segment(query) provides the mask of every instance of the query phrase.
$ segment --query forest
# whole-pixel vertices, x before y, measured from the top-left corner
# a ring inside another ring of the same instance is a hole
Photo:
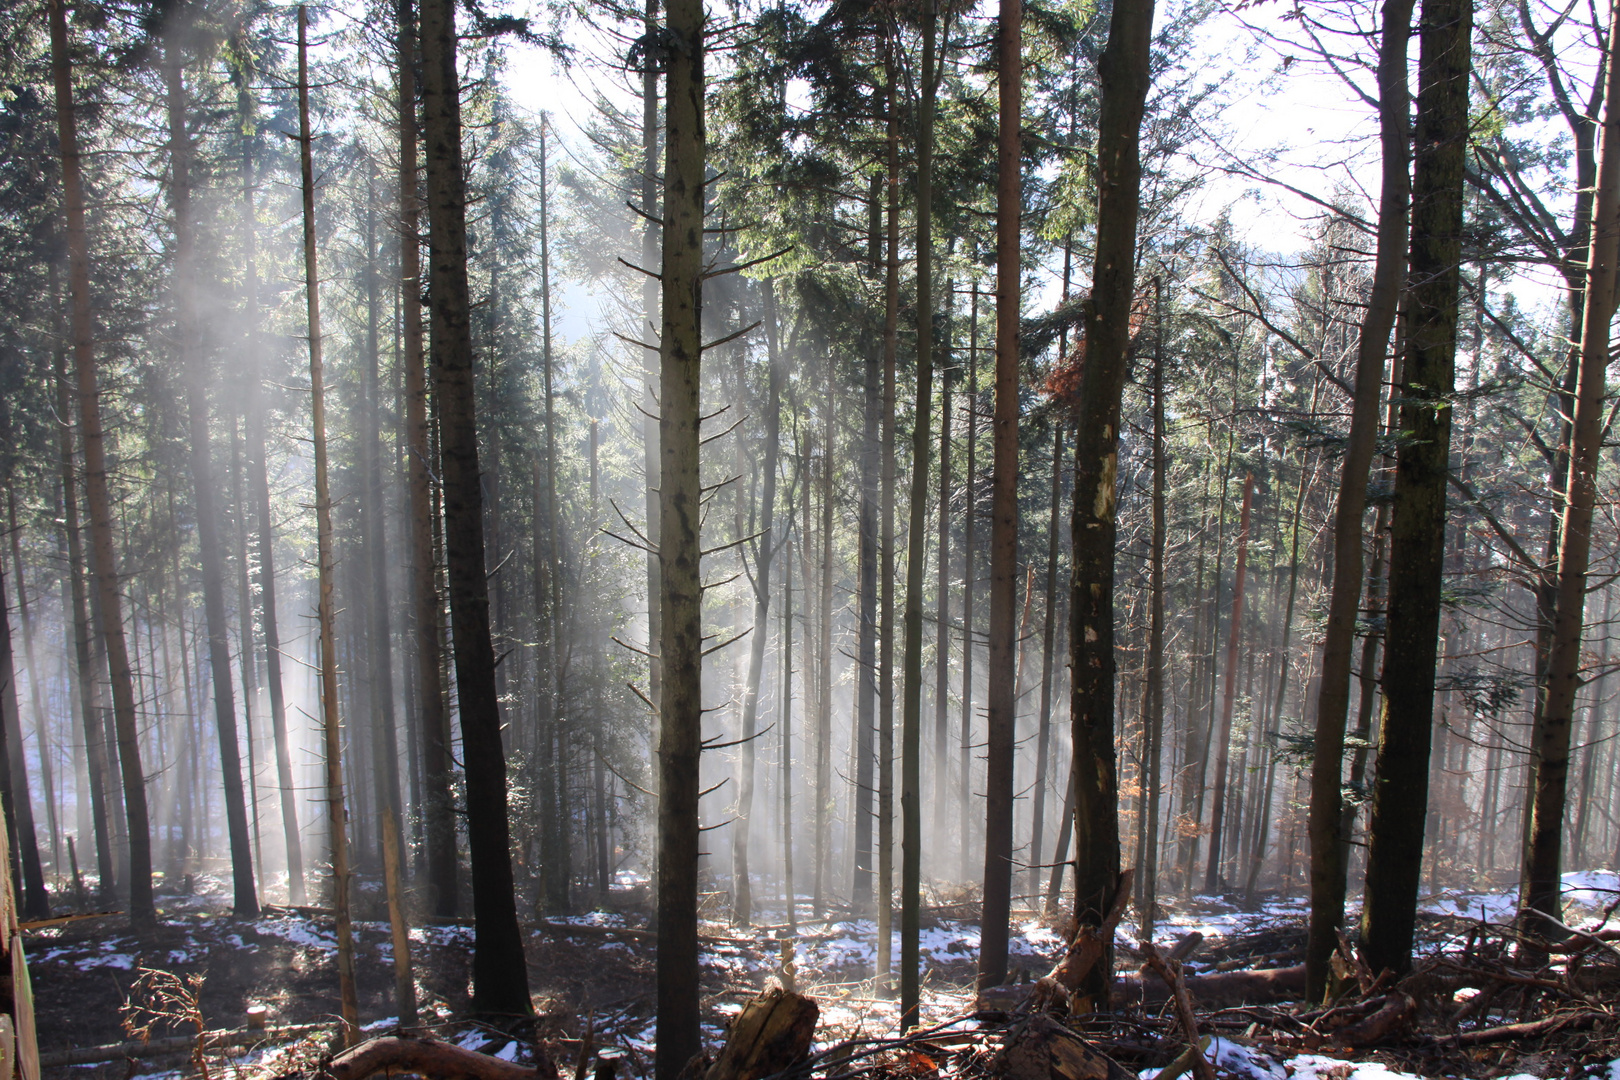
[[[1199,1080],[1612,1079],[1620,1067],[1620,646],[1611,649],[1620,581],[1620,400],[1606,384],[1620,280],[1620,0],[531,0],[6,0],[0,7],[0,735],[0,1073],[37,1078],[458,1076],[478,1080]]]

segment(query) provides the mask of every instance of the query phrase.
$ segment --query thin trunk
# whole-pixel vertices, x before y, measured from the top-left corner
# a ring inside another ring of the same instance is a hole
[[[299,142],[301,176],[302,224],[308,343],[311,384],[311,420],[316,496],[319,677],[332,881],[331,904],[335,920],[343,1044],[352,1045],[360,1035],[354,964],[354,948],[349,899],[350,876],[342,758],[342,735],[338,695],[333,584],[336,557],[332,528],[326,432],[323,357],[317,251],[307,55],[307,10],[301,4],[297,10]]]
[[[759,693],[768,636],[770,574],[775,550],[783,543],[773,533],[780,436],[780,400],[782,372],[778,349],[777,316],[774,289],[770,279],[762,283],[768,350],[764,458],[761,468],[764,476],[757,530],[760,534],[755,562],[753,626],[747,677],[742,704],[740,762],[738,766],[739,789],[737,819],[733,825],[733,920],[740,926],[749,927],[752,917],[752,899],[748,855],[753,798]]]
[[[374,162],[368,163],[367,200],[363,226],[367,255],[363,273],[366,319],[365,346],[362,358],[362,409],[359,458],[362,475],[362,526],[366,568],[369,572],[367,601],[370,619],[366,628],[377,813],[390,815],[395,823],[403,819],[393,681],[393,658],[388,580],[388,566],[380,422],[381,400],[379,328],[380,323],[376,207],[377,180]]]
[[[1143,829],[1140,888],[1137,904],[1142,941],[1152,941],[1156,909],[1161,787],[1161,752],[1164,706],[1164,639],[1165,635],[1164,574],[1166,551],[1166,471],[1168,463],[1165,441],[1163,298],[1163,279],[1154,277],[1154,358],[1152,376],[1152,515],[1149,575],[1150,615],[1144,721],[1147,731],[1145,823]]]
[[[1253,475],[1248,474],[1245,481],[1236,556],[1220,730],[1217,739],[1214,783],[1212,797],[1210,842],[1204,881],[1204,893],[1214,893],[1219,887],[1224,832],[1230,746],[1238,675],[1239,655],[1243,624],[1243,612],[1253,492]]]
[[[1403,973],[1410,967],[1423,844],[1445,543],[1446,499],[1458,309],[1465,162],[1469,129],[1468,94],[1473,6],[1464,0],[1423,0],[1413,182],[1410,307],[1403,377],[1391,392],[1401,399],[1399,430],[1412,435],[1399,450],[1393,501],[1383,709],[1373,798],[1362,936],[1370,965]]]
[[[824,392],[820,498],[820,574],[817,623],[819,631],[818,647],[815,785],[816,798],[815,819],[814,915],[819,918],[825,914],[824,882],[827,859],[827,815],[830,809],[831,785],[831,682],[833,561],[833,460],[837,402],[834,392],[834,361],[829,351],[824,369]]]
[[[1591,254],[1587,275],[1569,466],[1556,573],[1557,591],[1542,702],[1533,735],[1532,811],[1524,874],[1525,908],[1561,919],[1560,877],[1571,724],[1580,681],[1581,647],[1588,570],[1602,436],[1611,322],[1615,308],[1616,261],[1620,259],[1620,86],[1620,2],[1610,2],[1604,110],[1598,148],[1597,194],[1592,207]]]
[[[933,315],[934,311],[932,231],[933,162],[936,83],[937,3],[923,0],[921,96],[918,119],[917,157],[916,380],[904,611],[901,804],[902,814],[900,1025],[903,1032],[918,1025],[920,1001],[920,927],[922,833],[921,750],[923,595],[926,555],[931,424],[933,401]]]
[[[1308,997],[1320,1000],[1328,977],[1328,964],[1343,924],[1347,878],[1340,827],[1344,737],[1350,690],[1351,659],[1362,588],[1364,522],[1368,474],[1377,437],[1386,352],[1397,309],[1405,267],[1409,194],[1409,104],[1407,48],[1414,0],[1385,0],[1378,67],[1382,168],[1377,247],[1371,293],[1361,326],[1351,424],[1335,511],[1332,588],[1322,650],[1322,676],[1318,690],[1310,805],[1311,909],[1307,957]]]
[[[170,173],[168,191],[174,237],[172,288],[179,365],[185,379],[189,426],[190,466],[194,488],[197,535],[201,558],[205,623],[233,878],[233,910],[238,916],[252,917],[259,912],[241,766],[230,657],[229,628],[225,610],[223,554],[218,533],[219,525],[209,426],[208,359],[200,338],[191,196],[191,138],[187,128],[188,97],[184,82],[184,56],[175,39],[180,31],[174,27],[164,45],[162,65],[169,140]]]
[[[548,121],[543,117],[540,135],[540,243],[541,253],[543,396],[545,424],[546,471],[543,495],[546,514],[545,532],[547,563],[545,577],[548,588],[543,607],[548,661],[542,673],[541,694],[548,704],[547,714],[557,718],[561,705],[561,604],[562,558],[557,490],[556,421],[551,296],[551,259],[549,237],[549,200]],[[569,838],[563,813],[556,814],[555,827],[557,833],[553,843],[558,865],[547,867],[548,904],[554,911],[567,911],[570,906],[570,881]],[[557,728],[558,753],[551,767],[554,774],[565,767],[565,758],[561,751],[567,730]]]
[[[895,485],[896,372],[898,355],[900,198],[899,131],[897,80],[893,38],[886,38],[884,47],[887,72],[887,174],[885,184],[887,208],[881,450],[880,614],[878,673],[879,735],[877,930],[876,969],[880,993],[890,993],[892,968],[894,821],[894,659],[896,632],[895,607]]]
[[[7,485],[7,510],[18,612],[24,645],[24,659],[29,678],[31,712],[40,767],[40,780],[52,852],[53,871],[60,877],[62,863],[61,842],[51,755],[57,744],[49,731],[49,718],[42,699],[42,678],[36,662],[33,641],[33,622],[29,610],[15,501],[15,484]]]
[[[852,883],[852,910],[858,917],[871,914],[873,901],[873,851],[874,739],[876,723],[878,604],[878,561],[880,370],[880,350],[870,348],[863,369],[863,407],[858,520],[858,599],[857,683],[854,742],[856,759],[853,809],[854,869]],[[875,274],[881,254],[881,181],[874,176],[868,193],[869,266]]]
[[[973,844],[971,826],[974,801],[972,770],[974,756],[973,733],[974,628],[975,620],[976,566],[975,562],[978,507],[977,443],[979,411],[978,374],[979,306],[980,290],[975,276],[970,304],[970,318],[967,409],[967,457],[964,481],[963,614],[963,655],[961,705],[960,781],[958,791],[960,818],[958,838],[961,874],[967,878],[973,871],[971,853]],[[975,246],[972,260],[977,264],[977,250]]]
[[[59,0],[50,0],[49,9],[52,62],[70,272],[71,326],[81,435],[84,443],[86,501],[90,519],[92,571],[96,580],[101,632],[107,659],[128,832],[128,899],[131,924],[141,934],[156,928],[156,914],[152,894],[149,816],[138,734],[137,708],[124,626],[113,531],[112,508],[96,371],[88,245],[65,10]]]
[[[16,673],[4,571],[0,567],[0,721],[4,722],[0,735],[0,787],[13,872],[20,866],[22,887],[22,914],[29,919],[50,918],[49,898],[38,848],[35,823],[29,790],[16,687]]]

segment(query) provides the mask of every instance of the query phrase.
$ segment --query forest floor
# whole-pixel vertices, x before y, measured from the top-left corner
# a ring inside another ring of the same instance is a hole
[[[1269,898],[1248,906],[1227,898],[1198,896],[1170,902],[1154,936],[1166,949],[1195,931],[1206,941],[1187,962],[1208,1054],[1225,1075],[1252,1080],[1401,1080],[1397,1075],[1620,1080],[1620,953],[1606,944],[1588,951],[1580,981],[1557,963],[1538,973],[1516,968],[1502,947],[1501,928],[1515,911],[1512,893],[1450,893],[1425,901],[1421,1006],[1401,1038],[1347,1052],[1312,1032],[1366,1016],[1389,986],[1364,987],[1367,1005],[1309,1013],[1296,1006],[1251,1003],[1199,980],[1224,972],[1286,969],[1303,961],[1304,901]],[[256,919],[231,916],[227,881],[204,876],[186,896],[160,894],[161,926],[155,938],[136,939],[120,915],[79,919],[27,932],[42,1054],[122,1042],[121,1011],[142,968],[202,977],[198,997],[201,1023],[210,1030],[241,1030],[251,1005],[267,1007],[271,1028],[332,1023],[338,1008],[332,919],[313,909],[269,908]],[[622,1053],[627,1080],[651,1076],[655,956],[638,888],[629,888],[592,913],[529,922],[527,961],[539,1021],[534,1034],[560,1061],[578,1053],[581,1035]],[[936,1073],[985,1071],[988,1049],[1027,990],[1065,951],[1064,930],[1028,914],[1014,922],[1011,987],[979,999],[972,990],[979,944],[973,897],[928,909],[923,932],[923,1027],[946,1026],[924,1059]],[[871,980],[876,927],[868,920],[801,920],[794,943],[792,982],[821,1007],[816,1047],[893,1036],[898,1014]],[[429,925],[410,932],[422,1026],[472,1049],[523,1061],[529,1042],[466,1021],[472,944],[470,925]],[[752,931],[723,923],[716,895],[714,919],[703,924],[705,1039],[716,1047],[744,1003],[782,975],[781,911],[762,910]],[[1171,1062],[1178,1030],[1169,1008],[1143,1002],[1140,979],[1111,1016],[1073,1025],[1146,1080]],[[368,1034],[396,1029],[392,948],[387,922],[356,921],[356,962],[361,1020]],[[305,1071],[321,1055],[324,1032],[287,1043],[216,1052],[244,1076],[263,1078]],[[1597,872],[1565,875],[1571,923],[1587,929],[1607,922],[1620,898],[1620,876]],[[187,1068],[183,1053],[46,1068],[46,1080],[107,1080],[176,1075]],[[1568,1015],[1570,1030],[1452,1045],[1458,1031]],[[1132,971],[1136,927],[1121,925],[1119,971]]]

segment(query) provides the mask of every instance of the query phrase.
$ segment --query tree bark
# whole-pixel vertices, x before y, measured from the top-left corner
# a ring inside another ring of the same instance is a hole
[[[697,919],[699,840],[699,769],[702,734],[702,608],[699,452],[704,190],[706,151],[704,66],[707,26],[702,0],[668,0],[666,25],[673,42],[666,74],[666,150],[663,201],[662,310],[660,343],[659,488],[660,665],[661,669],[658,829],[656,1079],[675,1080],[701,1048]]]
[[[737,819],[733,824],[733,921],[740,927],[749,927],[752,917],[752,899],[748,855],[754,788],[754,741],[757,736],[759,693],[768,634],[770,575],[775,552],[785,542],[773,533],[779,452],[782,372],[777,348],[776,307],[772,282],[762,282],[768,349],[764,460],[761,466],[763,485],[758,523],[760,538],[755,547],[753,631],[750,642],[749,664],[742,705],[738,809]]]
[[[419,229],[417,92],[416,88],[417,30],[412,0],[398,0],[398,120],[400,151],[399,194],[400,233],[401,361],[404,369],[410,522],[409,534],[414,630],[414,675],[416,680],[423,779],[424,836],[431,911],[438,917],[454,918],[458,909],[458,869],[455,814],[451,778],[450,733],[441,668],[442,606],[438,589],[434,533],[435,510],[430,483],[430,464],[434,459],[428,385],[424,363]]]
[[[1581,647],[1593,518],[1602,438],[1611,321],[1615,310],[1616,261],[1620,259],[1620,3],[1610,2],[1603,116],[1599,137],[1597,187],[1592,209],[1590,258],[1587,272],[1569,465],[1556,574],[1557,590],[1542,701],[1533,735],[1532,810],[1524,873],[1524,906],[1561,920],[1560,876],[1571,726],[1580,680]]]
[[[1149,580],[1149,631],[1146,684],[1144,697],[1147,749],[1145,770],[1146,804],[1139,883],[1138,918],[1141,941],[1152,943],[1155,921],[1161,788],[1161,750],[1164,712],[1165,590],[1164,575],[1167,537],[1166,498],[1168,457],[1165,444],[1163,282],[1157,275],[1154,280],[1154,363],[1152,375],[1152,425],[1151,450],[1153,467]]]
[[[466,791],[466,807],[474,905],[473,1009],[487,1015],[526,1016],[532,1014],[522,934],[518,926],[509,836],[506,766],[490,622],[474,379],[465,213],[466,203],[454,5],[448,0],[421,0],[419,36],[423,82],[423,126],[428,185],[431,357],[438,407],[445,548]]]
[[[1091,295],[1084,307],[1085,358],[1080,389],[1082,405],[1077,420],[1070,634],[1072,680],[1071,717],[1076,777],[1075,821],[1076,913],[1081,926],[1097,926],[1111,906],[1120,874],[1117,765],[1114,732],[1114,572],[1119,422],[1126,367],[1130,346],[1140,179],[1140,130],[1150,78],[1149,55],[1154,7],[1152,0],[1115,0],[1108,43],[1099,61],[1101,92],[1098,152],[1099,224]],[[1096,966],[1083,988],[1094,1001],[1104,1002],[1112,963]]]
[[[1253,494],[1253,477],[1250,473],[1245,480],[1236,555],[1220,730],[1217,737],[1215,770],[1212,797],[1210,842],[1203,891],[1213,893],[1218,889],[1223,848],[1230,745],[1238,675],[1240,645],[1242,636],[1244,599]]]
[[[871,914],[874,888],[873,846],[874,740],[876,729],[878,602],[878,544],[881,390],[879,349],[870,349],[863,367],[863,404],[858,521],[858,611],[854,748],[856,757],[852,817],[853,845],[852,910],[858,917]],[[869,266],[875,275],[881,255],[881,179],[874,177],[869,189],[868,214]]]
[[[297,8],[299,144],[301,176],[302,226],[308,343],[311,384],[311,420],[316,494],[318,663],[332,875],[332,903],[337,941],[343,1046],[352,1046],[359,1034],[358,1005],[354,966],[354,951],[349,899],[350,873],[342,759],[342,736],[338,694],[333,579],[336,557],[332,528],[325,413],[324,377],[317,250],[307,56],[307,10],[302,4]]]
[[[993,457],[988,654],[985,849],[978,985],[983,988],[1000,984],[1006,979],[1012,875],[1014,804],[1014,763],[1017,693],[1016,679],[1018,514],[1017,497],[1021,289],[1022,139],[1022,0],[1001,0],[998,28],[998,133],[996,337],[992,441]]]
[[[904,611],[901,797],[902,825],[900,1003],[900,1030],[911,1030],[920,1018],[920,929],[922,840],[921,751],[923,597],[928,527],[928,500],[933,398],[933,317],[934,313],[932,215],[934,130],[937,87],[936,56],[938,8],[934,0],[924,0],[920,16],[922,27],[921,98],[917,120],[916,323],[916,376]]]
[[[1351,422],[1335,510],[1332,585],[1322,651],[1322,675],[1318,689],[1310,804],[1311,910],[1307,957],[1310,998],[1319,1000],[1326,986],[1328,967],[1344,917],[1346,874],[1340,826],[1344,742],[1356,621],[1361,604],[1364,528],[1368,474],[1376,444],[1387,347],[1405,271],[1409,190],[1409,101],[1407,55],[1413,0],[1384,0],[1378,70],[1382,171],[1377,244],[1371,293],[1361,324]]]
[[[70,321],[80,425],[85,457],[85,496],[90,519],[92,563],[113,700],[113,714],[124,794],[129,850],[129,909],[132,926],[141,934],[156,928],[156,913],[152,896],[149,815],[140,750],[133,679],[123,622],[104,437],[99,406],[84,201],[65,13],[59,0],[51,0],[49,5],[52,63],[67,234],[71,305]]]
[[[1401,400],[1399,428],[1410,435],[1398,453],[1393,503],[1383,711],[1374,785],[1362,936],[1370,966],[1404,973],[1410,966],[1428,794],[1428,778],[1445,544],[1446,503],[1463,219],[1463,180],[1469,130],[1468,97],[1473,6],[1465,0],[1423,0],[1413,182],[1410,311],[1402,379],[1393,391]]]

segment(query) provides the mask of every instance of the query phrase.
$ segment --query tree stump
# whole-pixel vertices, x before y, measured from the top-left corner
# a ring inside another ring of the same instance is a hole
[[[1125,1069],[1065,1026],[1044,1013],[1035,1013],[1010,1033],[993,1066],[994,1074],[1002,1080],[1135,1080],[1135,1074]]]
[[[732,1025],[724,1048],[706,1074],[705,1080],[758,1080],[787,1070],[807,1058],[819,1014],[819,1007],[807,997],[779,988],[774,988],[747,1004]]]

